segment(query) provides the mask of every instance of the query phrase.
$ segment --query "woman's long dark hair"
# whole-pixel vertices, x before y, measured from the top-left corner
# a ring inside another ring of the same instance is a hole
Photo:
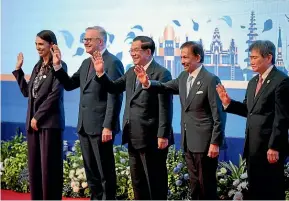
[[[44,30],[40,31],[37,35],[38,37],[47,42],[50,44],[52,43],[53,44],[57,45],[57,40],[55,34],[50,30]],[[48,73],[48,72],[52,66],[52,55],[50,54],[49,58],[49,62],[44,66],[45,72],[45,74]],[[41,56],[37,64],[37,73],[38,73],[40,69],[43,62],[43,58]]]

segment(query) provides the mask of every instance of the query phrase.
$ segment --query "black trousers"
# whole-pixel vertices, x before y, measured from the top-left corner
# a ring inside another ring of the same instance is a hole
[[[186,148],[185,151],[185,158],[187,165],[190,179],[191,199],[194,200],[216,200],[217,198],[217,187],[216,172],[218,164],[218,157],[214,158],[207,157],[207,153],[193,153]]]
[[[247,157],[247,166],[248,176],[249,192],[248,199],[253,200],[285,200],[285,188],[284,167],[285,157],[281,155],[278,163],[270,164],[267,159],[267,154],[264,152],[263,156],[253,157]]]
[[[27,132],[28,154],[28,159],[29,177],[31,197],[32,200],[62,200],[63,176],[63,146],[62,129],[40,129],[37,131]]]
[[[135,200],[167,200],[168,188],[168,177],[166,163],[168,151],[168,148],[161,150],[156,147],[148,147],[140,149],[135,149],[129,142],[128,146],[129,160],[131,176]]]
[[[80,143],[84,162],[84,166],[86,174],[88,185],[90,189],[91,193],[91,200],[114,200],[116,197],[116,180],[115,163],[113,151],[113,140],[103,143],[101,135],[89,135],[82,132],[79,135]]]

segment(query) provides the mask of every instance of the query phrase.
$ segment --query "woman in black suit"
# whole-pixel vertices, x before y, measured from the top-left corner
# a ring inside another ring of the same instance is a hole
[[[28,147],[28,159],[29,177],[31,197],[32,200],[46,200],[50,199],[57,200],[61,200],[62,196],[63,176],[63,164],[62,151],[63,141],[62,134],[65,127],[65,121],[63,99],[63,87],[56,78],[52,70],[52,56],[51,52],[54,44],[57,44],[57,40],[55,34],[49,30],[43,30],[37,34],[35,44],[40,58],[34,67],[31,76],[30,81],[26,82],[22,68],[24,58],[22,53],[19,53],[17,60],[16,68],[13,72],[22,93],[24,97],[28,97],[28,106],[26,124]],[[62,65],[66,70],[66,64],[62,61]]]

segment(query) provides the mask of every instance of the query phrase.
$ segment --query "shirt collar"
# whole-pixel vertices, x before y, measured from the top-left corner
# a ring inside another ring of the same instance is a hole
[[[273,68],[273,65],[272,65],[261,75],[264,82],[264,80],[265,80]]]
[[[145,71],[146,71],[150,64],[152,63],[153,59],[153,58],[143,67]]]
[[[202,64],[201,66],[200,66],[188,75],[191,76],[193,76],[193,78],[196,78],[201,70],[203,66]]]
[[[103,54],[106,50],[106,48],[105,48],[101,51],[101,55],[103,55]]]

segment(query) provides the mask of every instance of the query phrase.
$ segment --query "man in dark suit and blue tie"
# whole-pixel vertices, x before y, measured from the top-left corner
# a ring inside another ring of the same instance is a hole
[[[222,85],[217,85],[217,90],[226,112],[242,116],[247,118],[245,134],[245,144],[243,156],[246,158],[247,164],[249,191],[249,195],[248,199],[257,200],[285,200],[284,163],[285,159],[288,153],[289,101],[289,77],[275,67],[275,53],[276,49],[274,44],[270,41],[255,41],[249,48],[250,54],[250,60],[253,71],[259,73],[249,81],[244,102],[239,102],[231,99]]]
[[[111,93],[121,93],[126,90],[126,102],[123,120],[123,144],[128,143],[129,161],[135,200],[166,200],[168,192],[168,179],[166,162],[168,151],[168,146],[173,143],[173,136],[171,124],[172,122],[172,95],[168,94],[149,93],[141,88],[143,87],[137,82],[136,76],[133,70],[135,67],[130,68],[123,76],[115,81],[112,81],[109,75],[103,71],[103,60],[100,53],[95,54],[95,68],[98,75],[94,79],[100,83]],[[145,69],[150,78],[165,82],[171,80],[171,74],[167,69],[156,63],[153,57],[155,49],[155,44],[153,40],[146,36],[138,36],[133,41],[130,51],[135,66],[140,65]]]
[[[147,88],[149,94],[157,92],[162,93],[170,93],[179,94],[181,105],[181,110],[182,146],[185,152],[185,157],[190,177],[191,193],[191,199],[203,199],[212,200],[217,199],[217,189],[216,172],[218,161],[219,149],[224,139],[224,132],[226,119],[226,115],[222,110],[222,104],[215,89],[217,84],[221,82],[218,77],[212,74],[205,69],[202,64],[204,57],[203,47],[198,43],[190,41],[185,43],[181,46],[181,61],[185,70],[175,79],[165,83],[154,81],[149,77],[142,67],[135,68],[135,72],[139,80],[143,84],[143,88]]]
[[[80,95],[79,114],[77,130],[78,130],[80,142],[88,184],[91,192],[91,200],[110,200],[115,199],[116,191],[116,182],[115,163],[113,151],[113,145],[114,137],[120,130],[119,116],[122,102],[122,94],[113,95],[107,93],[104,86],[96,82],[93,78],[96,76],[92,60],[89,58],[85,59],[77,72],[70,77],[67,74],[60,66],[60,52],[57,46],[54,46],[54,53],[59,59],[54,61],[55,75],[64,86],[65,90],[73,90],[80,87]],[[87,53],[91,55],[96,51],[100,51],[104,61],[104,71],[114,80],[122,76],[124,72],[123,66],[120,60],[106,50],[107,32],[101,27],[97,26],[87,28],[83,40],[85,47]]]

